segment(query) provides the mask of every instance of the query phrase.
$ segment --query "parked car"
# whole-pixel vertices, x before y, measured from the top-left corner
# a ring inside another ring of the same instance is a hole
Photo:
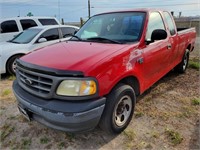
[[[11,40],[14,36],[18,34],[24,30],[31,27],[37,26],[54,25],[58,25],[60,24],[58,20],[56,18],[52,17],[17,17],[13,18],[8,18],[0,20],[0,42]]]
[[[101,128],[110,133],[120,133],[127,127],[132,118],[136,102],[136,98],[166,74],[173,69],[178,72],[185,73],[188,64],[189,54],[194,48],[196,33],[195,28],[183,29],[177,29],[170,12],[153,9],[138,9],[136,10],[120,11],[105,13],[93,16],[89,19],[70,41],[56,44],[31,53],[17,60],[17,64],[16,79],[13,84],[13,90],[18,102],[20,111],[24,116],[30,120],[35,120],[47,126],[52,128],[70,132],[78,132],[92,129],[99,124]]]
[[[14,38],[11,40],[7,42],[1,42],[0,45],[0,74],[8,72],[8,73],[13,74],[15,73],[15,59],[21,57],[21,56],[30,52],[37,49],[53,44],[70,39],[71,35],[72,35],[79,30],[79,28],[75,26],[63,25],[54,25],[52,26],[43,26],[33,27],[23,31],[23,32],[19,34]]]

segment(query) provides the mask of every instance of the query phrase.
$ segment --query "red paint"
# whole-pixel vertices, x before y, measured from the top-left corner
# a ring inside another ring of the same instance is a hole
[[[140,84],[140,93],[142,93],[162,77],[176,66],[181,60],[187,47],[190,45],[190,51],[194,46],[196,32],[194,28],[184,30],[179,33],[178,34],[177,30],[175,35],[171,36],[167,29],[168,37],[164,40],[157,41],[148,45],[145,44],[145,40],[146,30],[148,22],[148,17],[150,12],[156,10],[147,9],[139,10],[135,10],[138,11],[147,12],[147,15],[142,36],[139,42],[132,44],[112,44],[89,42],[72,41],[64,42],[51,46],[41,49],[32,53],[21,58],[23,61],[27,62],[41,66],[63,70],[71,70],[82,71],[85,76],[95,77],[98,81],[99,85],[99,96],[103,96],[109,93],[114,86],[121,80],[126,77],[133,76],[137,78]],[[172,49],[167,49],[168,43],[171,43]],[[143,58],[143,63],[139,63],[137,59]],[[158,12],[162,14],[162,10]]]

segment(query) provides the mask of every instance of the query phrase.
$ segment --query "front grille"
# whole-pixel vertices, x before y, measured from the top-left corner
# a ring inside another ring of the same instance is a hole
[[[50,97],[50,95],[52,88],[53,83],[53,79],[46,77],[46,75],[34,72],[30,70],[25,69],[19,66],[17,66],[17,76],[18,82],[22,88],[31,93],[38,96],[46,98]]]
[[[31,95],[33,95],[41,98],[50,100],[51,99],[72,100],[73,98],[73,97],[61,96],[57,95],[56,92],[58,85],[64,80],[81,78],[85,77],[83,73],[79,71],[69,71],[53,69],[32,64],[21,61],[23,60],[18,59],[16,62],[17,65],[16,74],[17,81],[20,87],[22,88]],[[77,100],[77,96],[73,99]],[[85,98],[81,98],[79,99],[83,99]]]
[[[19,73],[20,75],[20,79],[21,81],[26,87],[31,89],[39,93],[49,94],[48,93],[50,92],[52,84],[52,80],[50,79],[45,78],[38,76],[32,75],[23,71],[20,70]]]

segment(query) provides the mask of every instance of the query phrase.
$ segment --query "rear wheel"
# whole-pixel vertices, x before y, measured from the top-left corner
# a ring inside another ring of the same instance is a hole
[[[16,56],[12,56],[7,62],[6,68],[8,73],[12,75],[15,75],[16,67],[16,59],[22,56],[23,55],[14,55]]]
[[[110,133],[119,133],[123,131],[128,125],[132,118],[133,113],[136,100],[135,93],[132,87],[128,86],[130,85],[119,84],[119,85],[115,87],[109,95],[108,94],[106,105],[101,119],[99,125],[102,129]]]
[[[174,68],[175,71],[179,73],[184,73],[186,70],[188,65],[189,59],[189,50],[188,49],[186,50],[181,62]]]

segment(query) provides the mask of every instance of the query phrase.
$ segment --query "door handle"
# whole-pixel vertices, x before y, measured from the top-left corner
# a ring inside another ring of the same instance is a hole
[[[167,46],[167,49],[171,49],[172,47],[171,43],[170,45],[169,43]]]

